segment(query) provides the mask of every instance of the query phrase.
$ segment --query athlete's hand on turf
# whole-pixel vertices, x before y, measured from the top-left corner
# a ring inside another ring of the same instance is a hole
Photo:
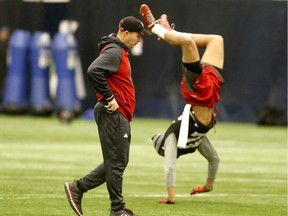
[[[107,110],[108,111],[112,112],[118,109],[119,107],[119,106],[115,98],[111,101],[107,103],[109,104],[105,105],[105,107]]]
[[[159,200],[158,203],[161,204],[175,204],[175,201],[171,201],[167,199],[168,200],[165,199],[163,200]]]
[[[193,195],[198,194],[196,193],[201,193],[208,192],[212,191],[213,187],[211,185],[210,188],[204,187],[206,186],[200,186],[202,187],[197,187],[193,189],[192,190],[190,194]]]

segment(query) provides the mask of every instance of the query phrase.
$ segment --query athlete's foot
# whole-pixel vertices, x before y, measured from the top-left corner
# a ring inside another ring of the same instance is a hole
[[[156,22],[156,21],[150,9],[147,4],[142,4],[140,8],[140,11],[139,12],[142,18],[144,23],[149,31],[151,32],[151,30],[155,24]]]

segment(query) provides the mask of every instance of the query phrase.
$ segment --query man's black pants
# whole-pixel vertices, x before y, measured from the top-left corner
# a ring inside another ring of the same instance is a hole
[[[78,183],[81,189],[85,192],[94,188],[106,182],[108,191],[110,196],[111,204],[111,209],[115,211],[122,209],[125,205],[122,194],[123,176],[124,171],[128,163],[129,159],[129,153],[131,138],[131,133],[130,124],[128,120],[117,110],[113,112],[107,112],[103,102],[98,102],[94,109],[94,113],[96,124],[97,122],[99,137],[100,139],[103,157],[103,162],[97,166],[97,167],[84,177],[78,180]]]

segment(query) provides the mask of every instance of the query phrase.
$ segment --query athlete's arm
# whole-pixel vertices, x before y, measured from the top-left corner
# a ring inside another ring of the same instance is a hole
[[[200,146],[199,144],[198,150],[200,153],[202,155],[207,159],[208,163],[208,174],[205,186],[208,188],[211,187],[213,188],[213,184],[216,177],[220,160],[220,159],[215,149],[206,136],[204,136],[202,140]]]
[[[165,150],[165,158],[164,162],[166,182],[168,196],[168,200],[172,202],[175,202],[175,195],[176,175],[176,169],[177,149],[177,141],[174,133],[172,133],[166,138],[164,146]]]

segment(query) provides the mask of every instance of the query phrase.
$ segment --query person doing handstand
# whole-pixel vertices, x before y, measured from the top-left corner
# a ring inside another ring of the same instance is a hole
[[[224,81],[220,74],[223,68],[224,60],[224,41],[222,36],[211,34],[199,34],[180,32],[173,29],[170,25],[166,14],[162,14],[160,19],[156,20],[153,15],[149,7],[144,3],[140,8],[140,13],[146,26],[149,31],[158,36],[158,39],[181,48],[182,52],[182,64],[183,72],[181,84],[181,92],[186,104],[182,115],[172,122],[166,131],[151,137],[157,153],[164,157],[166,181],[167,191],[168,195],[167,199],[161,200],[158,203],[171,204],[175,204],[176,166],[176,159],[183,155],[195,152],[197,149],[208,161],[208,176],[204,185],[200,187],[196,187],[191,191],[191,195],[212,191],[220,160],[216,150],[210,142],[207,136],[208,131],[216,124],[217,103],[220,99],[219,93],[221,85]],[[199,48],[205,48],[204,53],[200,59]]]

